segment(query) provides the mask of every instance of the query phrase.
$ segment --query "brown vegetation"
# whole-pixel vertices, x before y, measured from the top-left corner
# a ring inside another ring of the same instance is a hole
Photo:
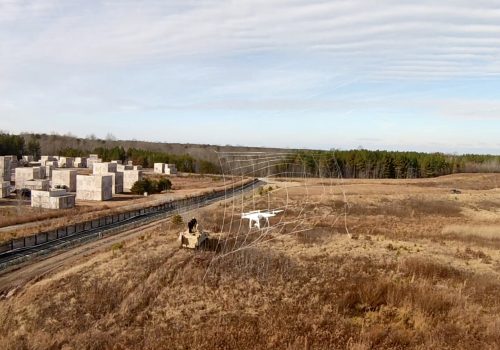
[[[298,190],[289,192],[289,209],[272,222],[277,228],[261,238],[259,232],[250,234],[236,211],[231,220],[222,220],[223,206],[218,204],[195,213],[203,227],[221,229],[221,242],[227,249],[218,252],[179,250],[177,240],[178,228],[172,223],[163,224],[136,239],[127,241],[66,270],[51,274],[15,291],[6,290],[0,304],[0,348],[11,349],[33,348],[94,349],[427,349],[497,349],[500,342],[500,232],[488,231],[483,227],[498,227],[500,220],[496,206],[477,207],[477,203],[484,200],[498,201],[499,191],[472,190],[456,201],[445,191],[408,188],[406,192],[379,183],[381,195],[363,187],[354,188],[356,195],[347,194],[348,211],[347,222],[350,236],[346,233],[343,212],[345,204],[334,190],[335,200],[323,195],[322,190],[309,189],[308,198]],[[282,224],[298,219],[306,222],[308,230],[293,232],[296,225]],[[265,204],[267,196],[256,195],[257,206]],[[486,233],[471,237],[476,225]]]

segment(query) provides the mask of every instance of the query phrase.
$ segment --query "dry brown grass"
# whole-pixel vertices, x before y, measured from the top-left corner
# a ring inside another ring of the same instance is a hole
[[[69,270],[47,276],[0,300],[0,348],[5,349],[298,349],[497,349],[500,342],[500,259],[495,236],[484,235],[480,245],[475,239],[459,240],[458,227],[473,228],[484,213],[467,211],[472,203],[461,201],[450,201],[439,195],[427,197],[420,193],[411,198],[394,197],[388,200],[351,196],[348,222],[351,232],[359,238],[350,240],[342,229],[343,223],[317,219],[323,215],[338,213],[341,207],[328,200],[308,209],[316,213],[308,218],[311,230],[292,234],[273,232],[258,246],[234,251],[258,238],[257,234],[246,235],[236,215],[230,234],[222,237],[221,242],[231,249],[197,252],[177,249],[177,231],[171,222],[96,256]],[[205,228],[218,227],[227,234],[230,224],[221,220],[222,207],[215,205],[196,214]],[[300,214],[300,205],[294,201],[284,219]],[[442,230],[454,224],[453,232]]]
[[[483,285],[477,281],[470,288],[462,282],[469,277],[461,271],[427,260],[411,259],[400,264],[377,263],[368,258],[316,256],[312,265],[268,249],[244,250],[212,262],[213,253],[206,252],[194,253],[169,249],[143,257],[126,249],[107,264],[114,263],[115,271],[94,267],[100,275],[94,275],[91,268],[55,280],[41,288],[35,288],[15,303],[0,302],[2,346],[6,348],[59,348],[65,346],[82,349],[113,348],[144,349],[169,349],[242,348],[246,349],[283,348],[303,349],[305,343],[312,349],[339,348],[457,348],[494,348],[500,340],[498,306],[486,303],[487,293],[498,292],[499,285]]]
[[[486,225],[477,224],[471,225],[461,225],[449,225],[443,228],[442,233],[443,235],[453,237],[451,236],[473,239],[483,239],[489,241],[500,241],[500,224]]]
[[[430,200],[423,197],[420,196],[391,201],[385,200],[379,203],[373,203],[372,205],[358,204],[352,204],[348,205],[348,213],[354,215],[378,215],[400,217],[421,217],[436,216],[457,217],[461,216],[461,205],[455,201],[447,200]],[[341,202],[336,203],[336,207],[341,207]]]

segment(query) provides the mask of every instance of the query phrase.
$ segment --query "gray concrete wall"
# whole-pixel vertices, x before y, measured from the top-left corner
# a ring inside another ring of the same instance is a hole
[[[46,171],[45,166],[41,167],[36,167],[28,168],[30,167],[22,168],[15,168],[15,189],[25,188],[25,182],[31,180],[45,179],[46,175]]]
[[[48,191],[50,188],[50,181],[45,179],[38,179],[34,180],[30,180],[24,181],[24,182],[21,188],[28,189],[32,191],[35,190]],[[17,182],[16,184],[16,189],[17,187]]]
[[[124,177],[122,172],[109,172],[111,173],[106,173],[101,175],[107,175],[112,176],[112,193],[114,194],[123,193],[123,181]]]
[[[48,161],[56,161],[58,160],[57,157],[54,156],[42,155],[40,159],[41,164],[44,165]]]
[[[154,173],[165,174],[173,175],[177,174],[177,169],[175,164],[155,163],[154,164]]]
[[[45,171],[46,177],[47,179],[51,179],[52,177],[52,172],[54,168],[54,167],[50,165],[46,165],[45,167]]]
[[[127,165],[117,164],[117,172],[122,172],[126,170],[132,170],[135,168],[131,165]]]
[[[177,173],[177,169],[175,165],[176,164],[166,164],[165,166],[164,173],[170,175],[176,175]]]
[[[108,200],[112,198],[113,185],[113,177],[110,175],[97,175],[92,175],[87,176],[83,175],[77,175],[77,183],[76,200],[95,200],[99,201]]]
[[[10,157],[4,156],[0,156],[0,180],[6,181],[10,181],[11,179],[11,161]]]
[[[73,168],[74,166],[74,158],[72,157],[60,157],[59,160],[59,165],[60,167],[69,168]]]
[[[34,190],[31,194],[31,205],[32,207],[48,209],[64,209],[73,208],[75,205],[75,194],[69,194],[65,191],[40,191]]]
[[[92,169],[93,169],[93,164],[100,163],[102,163],[102,159],[98,158],[88,158],[86,162],[86,164],[87,168]]]
[[[56,187],[58,185],[62,185],[67,187],[69,192],[76,192],[77,184],[76,182],[77,170],[76,170],[56,169],[58,170],[53,170],[52,175],[52,187]]]
[[[100,174],[115,173],[117,170],[117,163],[104,162],[102,163],[94,163],[93,166],[93,174]]]
[[[77,157],[74,159],[74,163],[73,166],[77,168],[86,168],[87,166],[87,158],[85,157]]]
[[[1,187],[0,194],[0,198],[5,198],[9,196],[10,194],[10,181],[1,181]]]
[[[162,173],[164,173],[165,165],[164,163],[154,163],[154,173],[164,174]]]
[[[140,170],[125,170],[127,171],[123,171],[123,191],[126,192],[131,192],[131,189],[135,182],[142,180],[142,171]]]

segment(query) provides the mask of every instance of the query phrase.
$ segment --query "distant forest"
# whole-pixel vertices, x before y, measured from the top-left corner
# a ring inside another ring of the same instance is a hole
[[[500,172],[500,155],[451,155],[440,153],[434,153],[356,150],[311,151],[234,146],[222,146],[134,141],[119,141],[110,136],[105,140],[92,137],[82,138],[66,135],[26,134],[14,135],[0,132],[0,155],[33,155],[36,159],[42,155],[79,156],[87,156],[91,153],[98,154],[104,161],[119,160],[125,161],[132,160],[135,164],[151,168],[155,162],[174,163],[180,171],[185,172],[218,174],[221,170],[217,152],[286,152],[290,154],[281,162],[276,163],[272,173],[306,174],[309,176],[357,178],[424,178],[464,172]]]
[[[361,149],[362,150],[339,150],[320,152],[300,151],[291,156],[280,165],[280,172],[286,172],[305,173],[309,176],[329,177],[360,178],[378,179],[385,178],[426,178],[458,173],[483,172],[500,172],[500,156],[467,154],[463,155],[449,155],[441,153],[404,152],[386,151],[373,151]]]

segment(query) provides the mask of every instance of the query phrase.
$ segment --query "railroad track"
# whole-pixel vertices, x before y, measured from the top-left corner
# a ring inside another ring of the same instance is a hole
[[[191,211],[198,208],[204,207],[224,199],[229,199],[239,194],[253,190],[265,184],[262,180],[256,180],[238,188],[230,189],[208,198],[185,205],[175,205],[176,202],[182,202],[182,200],[174,201],[174,205],[158,211],[136,215],[125,220],[113,223],[96,228],[86,230],[73,234],[33,246],[15,249],[6,252],[0,253],[0,271],[7,268],[56,251],[65,248],[69,248],[112,235],[116,235],[124,231],[133,229],[165,218],[176,214],[180,214]]]

